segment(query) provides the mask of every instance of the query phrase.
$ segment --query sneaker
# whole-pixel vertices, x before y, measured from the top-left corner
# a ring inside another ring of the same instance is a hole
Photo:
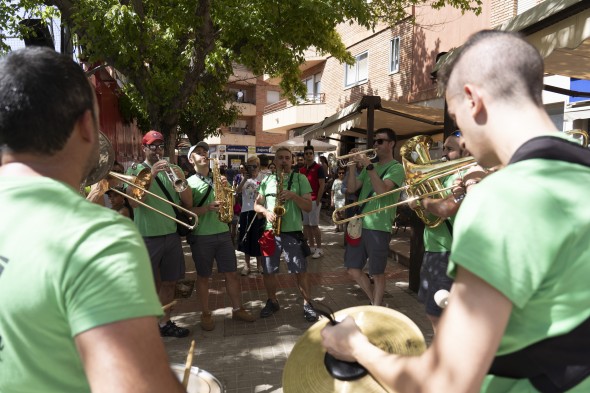
[[[188,336],[190,332],[189,329],[183,328],[176,325],[176,323],[169,320],[164,326],[160,326],[160,333],[162,337],[171,337],[182,338]]]
[[[315,322],[319,320],[318,315],[311,304],[310,303],[306,303],[303,307],[304,315],[305,319],[309,322]]]
[[[242,271],[241,270],[241,275],[244,276],[246,276],[250,274],[250,269],[248,267],[244,267]]]
[[[243,308],[240,308],[240,309],[236,311],[232,311],[232,319],[234,320],[238,320],[247,322],[251,322],[255,321],[256,318]]]
[[[314,254],[313,252],[312,258],[317,259],[319,258],[323,255],[323,251],[321,249],[317,248],[316,247]]]
[[[268,299],[264,308],[261,310],[260,315],[261,318],[265,318],[270,316],[274,314],[275,312],[279,311],[280,307],[278,302],[274,302],[270,299]]]
[[[214,330],[215,326],[215,322],[214,320],[211,312],[207,312],[206,314],[204,311],[201,315],[201,326],[202,330],[209,331],[210,331]]]

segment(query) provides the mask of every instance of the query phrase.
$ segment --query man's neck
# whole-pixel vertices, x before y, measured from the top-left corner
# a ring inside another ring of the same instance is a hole
[[[209,173],[209,167],[204,165],[202,166],[195,166],[196,172],[202,176],[206,177]]]
[[[386,164],[394,160],[394,159],[392,155],[386,155],[388,156],[380,157],[378,163],[382,165]]]
[[[27,154],[23,154],[13,155],[8,153],[4,153],[3,160],[3,164],[0,168],[0,176],[39,177],[48,177],[65,183],[76,189],[80,188],[82,172],[80,167],[71,165],[66,157],[57,159],[53,157],[46,158],[42,156]]]

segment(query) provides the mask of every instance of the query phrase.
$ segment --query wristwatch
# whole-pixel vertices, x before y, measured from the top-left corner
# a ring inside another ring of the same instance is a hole
[[[367,171],[374,170],[374,165],[371,163],[367,165],[366,168]]]

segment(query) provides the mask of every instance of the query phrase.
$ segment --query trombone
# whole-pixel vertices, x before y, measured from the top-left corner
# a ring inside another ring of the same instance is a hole
[[[375,158],[377,154],[375,149],[366,149],[368,150],[359,151],[340,156],[334,156],[333,159],[335,162],[339,162],[340,166],[349,166],[356,165],[356,162],[352,159],[356,156],[361,155],[365,155],[371,160]]]
[[[137,203],[166,217],[186,227],[190,230],[192,230],[198,225],[198,218],[197,214],[154,193],[148,190],[146,186],[150,183],[152,175],[150,170],[144,167],[136,176],[124,175],[110,171],[108,174],[112,177],[134,187],[134,189],[130,192],[134,195],[131,196],[123,192],[111,187],[110,190],[136,202]],[[146,193],[170,205],[174,208],[178,209],[189,215],[194,223],[192,225],[185,223],[170,215],[150,206],[141,200],[145,193]]]
[[[119,194],[126,198],[133,200],[137,203],[166,217],[192,230],[198,225],[198,218],[197,214],[189,210],[147,190],[146,187],[151,181],[151,171],[147,169],[143,169],[135,176],[122,175],[110,170],[114,162],[115,157],[114,150],[106,135],[99,131],[99,144],[98,161],[80,186],[85,186],[93,184],[110,176],[136,188],[132,191],[133,197],[123,192],[111,187],[110,190]],[[146,193],[184,212],[191,217],[193,224],[187,224],[159,210],[152,207],[140,200],[143,196]]]
[[[368,215],[374,214],[382,211],[391,208],[430,196],[435,195],[455,187],[456,186],[452,186],[421,194],[390,205],[384,206],[365,213],[355,215],[351,217],[338,220],[339,214],[348,209],[368,202],[379,198],[410,189],[416,188],[423,183],[445,177],[464,169],[477,165],[477,163],[473,157],[466,157],[448,162],[443,162],[432,165],[428,164],[424,165],[417,165],[406,162],[407,181],[409,184],[360,201],[355,202],[334,210],[332,217],[334,224],[339,225],[350,221],[357,218],[362,218]]]

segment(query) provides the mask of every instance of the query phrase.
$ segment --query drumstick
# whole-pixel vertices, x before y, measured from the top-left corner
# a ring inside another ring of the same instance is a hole
[[[193,340],[192,339],[190,348],[187,357],[184,373],[183,379],[182,383],[184,388],[186,389],[187,387],[193,360],[193,355],[195,344],[195,340]]]
[[[163,306],[162,305],[162,310],[165,311],[166,311],[175,305],[176,305],[177,301],[178,300],[175,300],[170,303]]]

